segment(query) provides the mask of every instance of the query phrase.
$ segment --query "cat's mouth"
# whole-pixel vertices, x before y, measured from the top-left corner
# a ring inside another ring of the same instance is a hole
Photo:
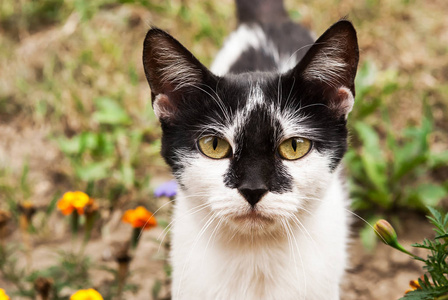
[[[259,211],[255,209],[251,209],[245,213],[240,214],[234,217],[235,220],[241,222],[246,222],[248,221],[253,222],[257,222],[270,223],[274,221],[273,219],[267,216],[266,216]]]

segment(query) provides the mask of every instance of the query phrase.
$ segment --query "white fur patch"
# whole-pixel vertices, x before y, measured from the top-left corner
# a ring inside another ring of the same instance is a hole
[[[237,191],[226,187],[223,182],[223,177],[229,165],[229,160],[210,160],[199,154],[187,157],[184,171],[181,175],[181,182],[185,187],[178,195],[174,211],[174,223],[172,233],[173,299],[218,299],[233,300],[246,299],[250,300],[267,299],[306,300],[339,299],[339,285],[346,262],[347,219],[345,208],[345,196],[337,172],[332,174],[327,171],[328,158],[314,151],[304,159],[285,163],[289,172],[294,178],[294,187],[292,192],[281,194],[268,193],[258,204],[259,212],[275,223],[253,221],[236,221],[248,211],[249,205]]]
[[[265,104],[264,95],[262,91],[259,83],[254,84],[256,85],[251,87],[248,102],[246,108],[247,112],[253,110],[256,106],[260,106]]]
[[[241,55],[245,51],[251,47],[255,49],[258,49],[266,43],[266,37],[262,29],[258,26],[250,26],[243,24],[238,27],[236,31],[232,32],[225,42],[222,48],[216,56],[210,70],[217,75],[221,76],[227,74],[230,68]]]
[[[244,52],[251,48],[261,51],[274,59],[279,73],[283,73],[295,67],[298,62],[294,53],[280,54],[278,49],[272,41],[268,39],[261,27],[257,25],[251,25],[243,24],[238,27],[236,31],[232,32],[225,42],[223,47],[218,53],[210,68],[212,72],[219,76],[227,74],[232,66]],[[302,48],[296,51],[296,52],[302,50]]]

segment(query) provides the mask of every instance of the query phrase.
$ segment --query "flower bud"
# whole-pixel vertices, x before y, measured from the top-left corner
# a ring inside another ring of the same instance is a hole
[[[382,219],[378,221],[377,221],[374,227],[375,232],[380,239],[386,244],[391,245],[393,245],[397,243],[397,235],[394,229],[390,223],[383,219]]]
[[[11,218],[11,214],[7,211],[1,210],[0,208],[0,247],[3,240],[6,236],[6,229],[7,225]]]
[[[390,223],[383,219],[379,219],[373,227],[377,235],[385,244],[390,246],[402,252],[411,256],[415,259],[422,261],[424,261],[423,259],[413,254],[408,251],[399,243],[397,239],[397,235],[394,229]]]
[[[53,280],[51,278],[39,277],[34,281],[34,287],[35,289],[39,295],[41,300],[46,300],[50,299],[50,295],[52,288],[54,284]]]

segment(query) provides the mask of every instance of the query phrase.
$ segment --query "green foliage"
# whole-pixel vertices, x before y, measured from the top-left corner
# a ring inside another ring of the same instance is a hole
[[[420,125],[408,127],[399,132],[395,130],[389,118],[388,109],[385,103],[388,97],[392,97],[399,87],[397,72],[392,70],[378,71],[374,64],[366,61],[359,69],[356,79],[356,88],[357,92],[354,111],[351,115],[352,122],[350,122],[353,146],[347,153],[345,157],[345,164],[350,173],[349,180],[352,202],[352,208],[366,214],[369,220],[379,219],[379,214],[390,214],[400,208],[413,209],[424,211],[427,205],[436,206],[448,195],[448,185],[434,182],[428,175],[434,170],[448,163],[448,151],[436,153],[432,151],[428,140],[434,129],[434,123],[429,105],[425,105],[425,111]],[[371,237],[372,232],[370,226],[366,224],[360,232],[361,240],[366,249],[372,250],[376,244],[376,240]]]
[[[0,273],[3,279],[11,283],[15,286],[19,293],[24,294],[30,294],[27,288],[22,280],[26,275],[25,269],[18,267],[18,260],[15,255],[19,249],[11,245],[4,245],[0,244]]]
[[[60,261],[55,265],[43,270],[33,272],[26,277],[26,281],[32,283],[39,277],[51,278],[54,280],[53,291],[53,299],[68,299],[68,297],[60,294],[64,288],[68,287],[75,290],[81,289],[91,285],[89,270],[91,267],[91,262],[89,258],[68,252],[60,252]]]
[[[425,104],[425,112],[420,126],[407,127],[401,132],[396,132],[390,123],[387,111],[382,105],[382,99],[397,89],[396,74],[390,70],[383,73],[380,81],[376,83],[377,71],[372,64],[366,63],[361,67],[356,80],[358,94],[356,100],[357,106],[354,112],[356,121],[352,126],[355,139],[355,147],[349,150],[346,156],[346,163],[351,175],[350,184],[354,210],[391,210],[401,207],[408,207],[423,210],[427,205],[436,206],[448,193],[447,188],[430,181],[424,177],[438,167],[448,163],[448,151],[437,153],[431,151],[428,139],[434,128],[432,115],[429,106]],[[364,119],[378,109],[382,111],[383,123],[376,126],[371,125]]]
[[[427,216],[431,223],[435,226],[436,236],[434,239],[424,239],[423,243],[419,244],[412,244],[413,247],[425,249],[429,251],[428,257],[422,261],[425,263],[424,269],[426,273],[423,278],[418,280],[421,288],[413,291],[407,294],[402,299],[411,300],[442,299],[440,297],[448,295],[448,213],[443,215],[437,210],[431,207],[427,207],[433,216]]]
[[[119,102],[110,98],[101,97],[95,100],[96,110],[91,117],[98,125],[96,129],[82,132],[70,138],[63,136],[56,139],[61,150],[70,160],[78,180],[92,186],[94,182],[99,182],[106,179],[106,185],[102,189],[121,192],[141,186],[147,181],[148,175],[138,176],[136,173],[143,155],[146,154],[142,151],[144,139],[148,131],[131,125],[131,118]],[[149,146],[153,149],[149,154],[154,155],[158,150],[158,141]]]
[[[53,0],[31,1],[22,1],[20,2],[12,0],[3,0],[4,1],[0,7],[0,26],[8,31],[12,33],[18,33],[17,30],[37,31],[43,27],[54,24],[60,21],[66,16],[66,12],[63,12],[64,4],[64,0]]]

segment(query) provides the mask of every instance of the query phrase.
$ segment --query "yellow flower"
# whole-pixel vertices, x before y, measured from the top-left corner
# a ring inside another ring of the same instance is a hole
[[[58,201],[57,207],[64,215],[68,215],[72,213],[76,208],[77,213],[80,215],[84,214],[84,209],[87,205],[93,201],[93,200],[90,199],[88,195],[82,192],[78,191],[73,192],[69,191],[64,194],[62,198]]]
[[[145,230],[151,229],[157,225],[157,222],[155,218],[152,213],[147,210],[142,206],[140,206],[133,210],[131,209],[126,211],[123,216],[122,219],[123,222],[131,224],[133,228],[141,228]]]
[[[9,296],[8,296],[4,290],[0,288],[0,300],[10,300]]]
[[[103,300],[103,298],[100,293],[93,289],[88,289],[86,290],[80,290],[78,291],[70,297],[70,300]]]

